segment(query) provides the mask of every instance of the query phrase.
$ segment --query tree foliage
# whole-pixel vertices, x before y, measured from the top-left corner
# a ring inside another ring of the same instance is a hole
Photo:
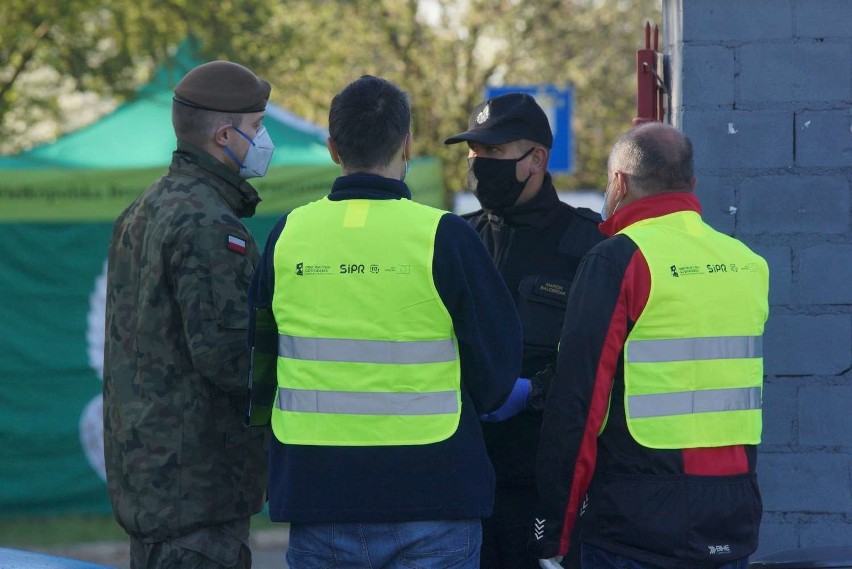
[[[216,53],[236,55],[253,41],[250,31],[269,19],[271,2],[256,0],[202,2],[186,0],[4,0],[0,4],[0,136],[11,141],[0,150],[11,151],[59,134],[75,123],[81,106],[63,104],[83,92],[93,96],[82,102],[112,97],[119,101],[129,97],[148,78],[159,63],[167,60],[171,50],[189,35],[196,36],[204,47],[204,56]]]
[[[443,146],[443,139],[466,128],[468,116],[488,85],[539,83],[571,84],[574,89],[575,174],[557,179],[559,188],[603,187],[607,149],[617,134],[627,128],[635,112],[635,50],[641,46],[644,22],[659,19],[659,0],[280,0],[217,0],[77,0],[59,3],[52,0],[4,0],[0,7],[0,132],[23,145],[33,121],[55,121],[60,131],[66,123],[60,95],[83,91],[120,100],[131,95],[176,45],[190,35],[200,40],[202,59],[225,58],[245,64],[273,83],[272,100],[318,124],[325,124],[331,97],[350,81],[365,73],[386,77],[409,92],[414,108],[415,152],[443,157],[447,189],[461,189],[466,165],[464,145]]]

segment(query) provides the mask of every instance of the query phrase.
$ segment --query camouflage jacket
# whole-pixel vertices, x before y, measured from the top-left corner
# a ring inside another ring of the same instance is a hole
[[[247,289],[259,255],[257,244],[238,218],[252,216],[259,199],[254,189],[222,164],[199,149],[180,142],[167,175],[156,181],[116,219],[109,248],[104,371],[104,439],[108,489],[116,519],[128,533],[148,542],[177,537],[203,527],[254,514],[261,509],[266,485],[268,432],[243,427],[248,359],[246,347]]]

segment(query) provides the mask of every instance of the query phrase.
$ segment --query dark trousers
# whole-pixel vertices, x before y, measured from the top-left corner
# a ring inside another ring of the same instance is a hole
[[[176,538],[150,543],[131,536],[130,541],[130,569],[250,569],[253,560],[248,546],[249,526],[249,518],[244,518],[216,526],[210,526]]]
[[[494,510],[492,517],[483,520],[483,538],[479,569],[539,569],[538,559],[528,552],[527,546],[533,523],[534,510],[536,505],[536,492],[534,487],[498,487],[496,487]]]

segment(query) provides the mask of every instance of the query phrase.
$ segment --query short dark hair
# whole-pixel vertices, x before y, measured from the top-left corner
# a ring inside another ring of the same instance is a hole
[[[383,167],[390,164],[409,132],[411,119],[410,104],[407,94],[391,82],[377,77],[365,75],[348,85],[333,98],[329,113],[329,135],[344,166],[351,168],[362,168]]]
[[[225,123],[237,127],[241,125],[244,113],[229,113],[207,110],[188,106],[177,102],[173,102],[172,111],[172,123],[177,138],[204,149],[214,130]]]
[[[692,143],[688,137],[673,127],[662,123],[647,123],[633,128],[621,136],[614,145],[609,158],[609,171],[619,170],[626,173],[639,191],[645,193],[658,193],[668,191],[690,191],[694,174],[694,156]]]

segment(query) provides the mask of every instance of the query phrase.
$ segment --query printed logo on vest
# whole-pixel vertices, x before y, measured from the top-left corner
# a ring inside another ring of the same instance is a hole
[[[364,274],[365,270],[364,264],[350,263],[343,263],[339,265],[339,270],[340,274]]]
[[[295,268],[295,274],[298,276],[327,275],[333,274],[332,267],[326,264],[307,264],[303,262],[297,262]]]
[[[669,268],[673,277],[689,276],[694,275],[699,275],[704,274],[704,270],[698,265],[676,265],[672,264]]]

